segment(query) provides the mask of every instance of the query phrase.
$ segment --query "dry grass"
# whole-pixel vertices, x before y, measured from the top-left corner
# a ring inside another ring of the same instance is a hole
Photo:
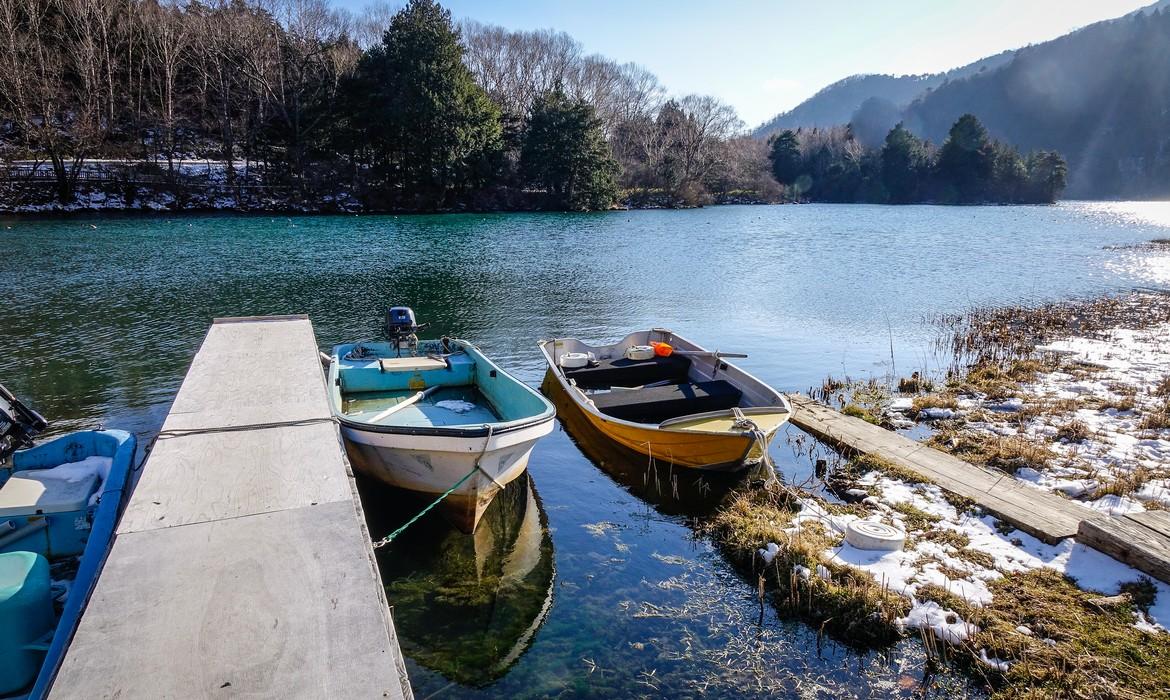
[[[1024,466],[1039,470],[1044,468],[1058,456],[1045,445],[1038,444],[1025,437],[1017,436],[1003,436],[979,432],[939,431],[931,438],[930,443],[934,446],[968,461],[1013,473]]]
[[[1058,427],[1055,436],[1056,440],[1071,443],[1081,443],[1089,439],[1091,432],[1089,426],[1083,421],[1074,419]]]
[[[1160,431],[1170,429],[1170,401],[1168,401],[1154,411],[1144,413],[1138,427],[1142,430]]]
[[[1144,465],[1138,464],[1132,468],[1118,473],[1110,473],[1108,480],[1102,480],[1104,484],[1094,492],[1093,496],[1098,498],[1107,495],[1128,496],[1138,491],[1155,476],[1151,470]]]
[[[1138,582],[1127,586],[1136,603],[1100,611],[1087,603],[1098,594],[1083,591],[1058,572],[1043,568],[1028,573],[1009,575],[990,584],[995,598],[985,607],[974,607],[936,586],[919,588],[919,598],[933,600],[957,612],[965,621],[978,625],[981,629],[961,650],[972,664],[982,648],[990,655],[1013,664],[1000,678],[992,697],[1002,699],[1049,697],[1095,698],[1141,698],[1164,697],[1170,681],[1170,635],[1143,633],[1132,626],[1134,606],[1150,604],[1149,585]],[[1021,624],[1033,630],[1033,637],[1015,631]]]
[[[898,386],[898,392],[905,394],[915,394],[934,391],[934,384],[928,379],[922,377],[919,372],[914,372],[909,378],[904,377],[899,379]]]
[[[911,416],[917,416],[924,410],[932,408],[944,408],[954,410],[958,409],[957,399],[954,395],[947,393],[941,393],[939,394],[931,394],[916,396],[913,400],[910,412]]]
[[[877,584],[869,574],[852,568],[822,563],[821,554],[840,540],[839,536],[831,535],[816,523],[805,525],[795,536],[785,532],[799,507],[788,493],[755,489],[737,493],[714,516],[707,527],[712,538],[735,564],[765,577],[774,587],[773,598],[779,608],[813,622],[840,639],[854,645],[868,645],[888,643],[899,637],[893,620],[909,611],[909,602]],[[770,564],[762,568],[756,551],[771,542],[780,544],[780,551]],[[815,572],[807,581],[793,572],[793,567],[798,565]],[[818,565],[826,566],[831,573],[829,581],[815,575]]]
[[[1170,375],[1167,375],[1156,385],[1152,391],[1153,396],[1165,398],[1170,398]]]

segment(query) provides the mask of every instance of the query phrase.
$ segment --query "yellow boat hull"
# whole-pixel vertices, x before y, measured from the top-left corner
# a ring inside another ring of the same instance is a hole
[[[692,421],[676,422],[668,429],[651,426],[643,427],[608,419],[585,409],[569,395],[557,377],[549,369],[542,384],[542,391],[554,404],[562,421],[570,430],[584,422],[606,438],[627,449],[661,462],[683,467],[720,471],[737,471],[745,467],[745,461],[760,457],[760,447],[755,437],[733,428],[733,417],[698,417]],[[788,412],[778,411],[750,417],[764,432],[768,443],[788,417]]]

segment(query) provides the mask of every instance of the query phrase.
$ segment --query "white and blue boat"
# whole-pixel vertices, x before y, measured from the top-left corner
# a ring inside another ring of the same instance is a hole
[[[387,320],[388,342],[365,342],[335,346],[330,357],[329,386],[333,414],[339,422],[350,459],[358,470],[388,484],[436,499],[449,491],[438,507],[454,525],[465,532],[473,532],[488,505],[503,487],[523,474],[536,441],[553,430],[555,407],[535,390],[505,372],[468,341],[455,339],[417,340],[414,312],[404,306],[390,309]]]
[[[0,699],[40,699],[47,694],[102,569],[112,542],[116,522],[124,505],[136,447],[134,435],[118,430],[77,431],[32,447],[31,437],[45,428],[45,422],[0,386]]]

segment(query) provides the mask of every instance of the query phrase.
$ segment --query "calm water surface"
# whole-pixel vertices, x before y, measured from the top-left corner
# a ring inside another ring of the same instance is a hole
[[[534,342],[557,334],[607,341],[638,327],[668,326],[711,348],[751,353],[744,366],[782,390],[804,390],[830,374],[883,375],[937,367],[928,319],[980,305],[1034,302],[1170,285],[1170,252],[1139,244],[1170,237],[1170,204],[1067,203],[1055,207],[967,208],[842,206],[722,207],[689,211],[644,211],[583,215],[525,214],[410,217],[108,216],[66,219],[0,219],[0,380],[39,409],[62,431],[101,424],[129,428],[148,441],[158,429],[194,352],[214,316],[309,313],[321,346],[378,335],[382,307],[407,303],[438,333],[470,338],[520,378],[537,384],[543,371]],[[920,649],[912,640],[880,653],[859,653],[758,605],[753,584],[729,567],[696,528],[709,504],[697,487],[577,443],[560,430],[538,444],[531,463],[532,482],[510,489],[481,535],[467,539],[429,517],[379,555],[418,697],[782,695],[884,697],[915,693],[923,672]],[[363,496],[376,533],[394,527],[417,505],[365,484]],[[808,466],[782,438],[773,452],[786,471],[800,479]],[[947,677],[929,692],[939,697],[979,693],[960,678]]]

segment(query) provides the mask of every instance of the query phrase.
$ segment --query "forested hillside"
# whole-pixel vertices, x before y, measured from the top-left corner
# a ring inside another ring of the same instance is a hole
[[[881,74],[866,74],[847,77],[824,88],[789,111],[782,113],[755,129],[754,134],[762,139],[785,129],[840,126],[851,122],[859,109],[869,101],[872,108],[888,106],[898,112],[925,92],[946,82],[1000,67],[1011,60],[1013,52],[1005,52],[943,73],[898,76]],[[882,134],[890,128],[890,123]]]
[[[1170,197],[1170,10],[1137,13],[1118,20],[1099,23],[1053,41],[1020,50],[1013,61],[1001,69],[943,85],[910,105],[904,116],[907,127],[924,137],[938,142],[958,115],[969,112],[976,114],[993,135],[1024,150],[1043,149],[1060,151],[1069,160],[1069,195],[1075,197]]]
[[[702,94],[670,97],[646,69],[583,53],[581,45],[563,32],[515,32],[476,24],[455,27],[448,12],[432,0],[413,0],[393,16],[383,11],[354,17],[322,0],[214,0],[206,4],[153,0],[0,0],[0,167],[0,205],[10,208],[48,195],[67,205],[83,190],[96,188],[128,206],[178,207],[214,206],[421,210],[460,208],[605,208],[619,198],[668,206],[729,198],[777,199],[781,191],[769,174],[765,143],[747,136],[733,108]]]

